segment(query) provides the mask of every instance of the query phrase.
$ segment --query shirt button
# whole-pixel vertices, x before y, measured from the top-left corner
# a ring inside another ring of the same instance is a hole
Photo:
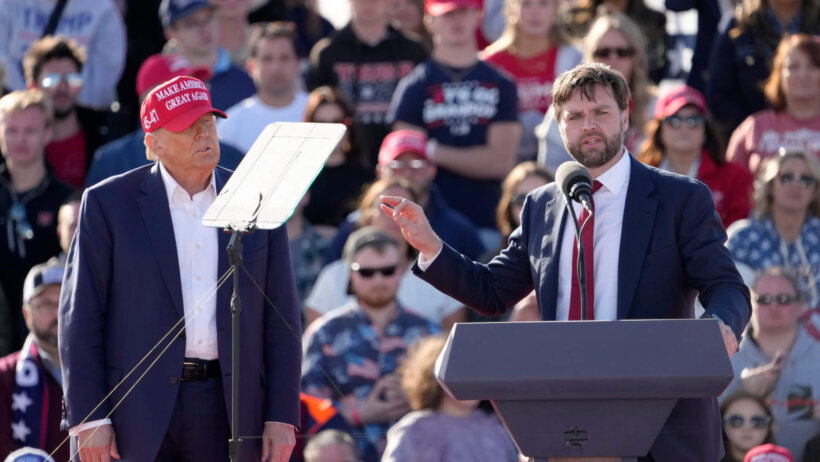
[[[169,379],[169,383],[173,385],[175,385],[179,382],[179,378],[175,377],[170,377]]]
[[[199,244],[195,244],[195,248],[199,249],[200,247],[200,245]]]
[[[201,344],[204,342],[201,340],[200,340],[196,343]]]
[[[202,280],[201,279],[201,278],[197,276],[196,279],[198,281]]]

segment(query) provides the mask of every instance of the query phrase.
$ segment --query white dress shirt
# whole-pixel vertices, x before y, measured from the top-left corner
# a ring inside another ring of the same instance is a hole
[[[594,249],[594,284],[595,288],[594,305],[595,320],[615,320],[617,316],[617,302],[618,270],[623,219],[627,192],[630,176],[630,153],[624,149],[624,154],[618,162],[596,179],[603,185],[593,196],[595,208],[593,245]],[[556,316],[556,320],[568,320],[572,277],[572,261],[575,233],[571,218],[567,217],[563,232],[559,257],[559,274]],[[426,270],[438,256],[427,260],[419,254],[418,265],[422,271]],[[583,208],[580,204],[572,202],[577,217]]]
[[[630,155],[625,149],[624,154],[618,162],[596,179],[603,185],[593,196],[595,210],[593,242],[594,252],[594,312],[596,320],[613,320],[617,319],[618,270],[624,210],[630,174]],[[567,217],[562,236],[559,258],[559,273],[556,313],[556,320],[568,320],[571,293],[573,248],[575,244],[575,233],[571,218]],[[580,215],[583,206],[573,201],[576,216]]]
[[[218,229],[204,226],[201,219],[217,196],[214,175],[211,175],[210,184],[202,191],[191,197],[173,178],[160,161],[160,172],[167,194],[177,252],[185,321],[186,357],[208,360],[218,359],[216,316],[216,294],[212,289],[217,286],[218,272]]]
[[[202,223],[202,218],[216,197],[215,179],[213,173],[208,187],[191,198],[188,194],[173,178],[163,165],[159,162],[160,173],[167,193],[177,251],[184,310],[186,343],[185,356],[207,360],[218,359],[216,321],[216,292],[206,299],[206,295],[210,289],[216,286],[218,267],[218,229],[205,227]],[[111,419],[100,419],[75,426],[68,431],[71,436],[76,436],[82,431],[111,423]]]

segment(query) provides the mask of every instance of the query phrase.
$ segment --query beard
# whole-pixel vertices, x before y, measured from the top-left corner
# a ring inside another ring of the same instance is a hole
[[[623,131],[623,123],[619,123],[619,132],[610,137],[606,137],[603,132],[597,131],[586,133],[582,136],[574,143],[565,140],[569,154],[579,163],[588,168],[597,168],[604,165],[616,156],[621,149],[623,145],[624,136]],[[583,139],[591,136],[596,136],[602,139],[604,146],[597,148],[583,149]]]
[[[58,336],[56,332],[56,326],[57,322],[55,321],[53,325],[48,327],[47,329],[39,329],[32,325],[32,333],[39,343],[48,345],[56,348],[58,345]]]
[[[55,119],[59,120],[63,120],[69,117],[75,110],[75,106],[72,105],[72,106],[66,109],[61,109],[55,108],[54,111],[54,115]]]
[[[379,309],[388,307],[396,302],[396,291],[385,287],[375,287],[368,291],[364,291],[356,294],[360,305],[363,305],[373,309]]]

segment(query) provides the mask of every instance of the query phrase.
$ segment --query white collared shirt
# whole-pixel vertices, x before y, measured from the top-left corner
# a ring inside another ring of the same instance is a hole
[[[217,196],[214,176],[212,173],[209,186],[192,197],[177,183],[161,162],[159,162],[160,173],[166,190],[176,245],[185,321],[185,357],[209,360],[218,358],[216,318],[216,295],[213,289],[217,284],[218,274],[218,229],[202,225],[202,218]]]
[[[593,242],[594,250],[594,312],[596,320],[617,320],[618,270],[624,210],[630,174],[630,154],[624,148],[624,154],[618,162],[596,179],[603,185],[593,196],[595,210]],[[556,320],[568,320],[572,278],[572,262],[575,233],[571,218],[567,217],[563,230],[559,258],[559,274],[556,313]],[[577,217],[581,214],[582,207],[578,202],[572,202]]]

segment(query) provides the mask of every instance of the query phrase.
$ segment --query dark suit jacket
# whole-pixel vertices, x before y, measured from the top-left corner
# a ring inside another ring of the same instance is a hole
[[[618,274],[618,319],[690,318],[694,316],[693,300],[697,294],[709,315],[716,315],[740,335],[750,316],[749,292],[738,274],[728,251],[723,244],[726,234],[716,214],[709,190],[703,183],[646,166],[631,158],[631,173],[624,212]],[[522,226],[511,235],[509,247],[487,265],[475,263],[460,255],[447,245],[428,269],[422,273],[415,265],[414,271],[442,291],[485,314],[492,315],[503,313],[534,288],[543,320],[556,320],[556,313],[560,244],[564,224],[568,214],[557,185],[553,183],[532,192],[526,201],[522,213]],[[718,462],[723,452],[719,412],[716,399],[688,399],[679,401],[650,452],[656,461]]]
[[[122,460],[142,462],[154,459],[170,421],[175,402],[185,350],[184,332],[161,351],[173,336],[163,337],[184,316],[177,254],[167,196],[157,163],[106,180],[85,191],[77,231],[71,247],[60,304],[60,345],[66,401],[65,426],[73,427],[86,420],[104,419],[110,412]],[[261,435],[265,420],[299,425],[299,385],[301,360],[300,317],[285,227],[272,231],[258,231],[243,238],[245,268],[276,306],[272,309],[244,272],[240,269],[241,323],[241,402],[239,434],[243,436]],[[218,347],[226,406],[230,416],[231,366],[231,321],[229,302],[232,285],[230,278],[216,293]],[[218,275],[223,275],[229,269],[225,250],[230,235],[219,232]],[[259,460],[260,440],[245,440],[242,461]],[[218,167],[214,172],[217,191],[223,187],[231,172]],[[115,386],[151,351],[150,356],[115,390]],[[134,383],[148,367],[149,371],[131,392]],[[157,341],[163,345],[152,351]]]

